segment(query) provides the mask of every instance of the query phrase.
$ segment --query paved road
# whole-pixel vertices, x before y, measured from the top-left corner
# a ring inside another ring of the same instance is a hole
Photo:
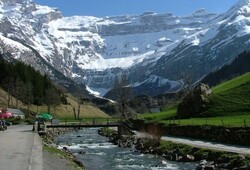
[[[8,130],[4,131],[0,131],[0,170],[43,170],[42,148],[42,143],[41,139],[38,134],[33,132],[32,130],[32,126],[30,125],[14,125],[8,127]]]
[[[179,137],[166,136],[162,136],[161,139],[166,141],[170,141],[174,143],[179,143],[188,145],[199,148],[204,148],[216,150],[223,151],[231,152],[235,153],[244,154],[250,154],[250,147],[244,146],[235,145],[216,143],[218,142],[212,142],[200,140],[187,138]],[[135,131],[137,137],[142,137],[142,138],[151,136],[148,134],[143,133]]]
[[[172,137],[168,136],[163,136],[161,139],[166,141],[170,141],[176,143],[180,143],[196,147],[201,148],[205,148],[217,150],[230,152],[242,154],[250,154],[250,147],[234,145],[227,144],[223,144],[215,142],[211,142],[199,140],[187,138]]]

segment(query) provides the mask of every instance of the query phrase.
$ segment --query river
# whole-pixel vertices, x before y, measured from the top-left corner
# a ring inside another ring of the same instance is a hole
[[[176,169],[183,170],[190,170],[195,169],[195,165],[192,163],[187,163],[171,162],[164,160],[164,158],[158,156],[147,154],[143,154],[139,152],[133,148],[121,148],[116,146],[109,142],[107,138],[100,136],[97,132],[98,128],[87,128],[75,131],[58,136],[55,140],[59,147],[59,148],[66,147],[76,156],[76,158],[82,162],[87,170],[172,170]]]

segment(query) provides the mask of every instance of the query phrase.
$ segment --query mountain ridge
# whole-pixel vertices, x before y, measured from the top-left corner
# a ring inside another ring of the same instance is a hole
[[[237,76],[240,76],[250,71],[250,52],[245,51],[238,56],[230,63],[213,72],[209,73],[206,77],[203,78],[201,82],[209,85],[210,86],[215,86],[225,81],[232,79]]]
[[[193,83],[210,72],[233,60],[240,53],[249,48],[250,29],[248,29],[250,20],[249,0],[241,0],[225,13],[221,14],[206,13],[205,9],[200,9],[188,16],[180,17],[169,13],[159,14],[148,12],[141,15],[134,15],[116,16],[99,18],[90,16],[83,16],[63,17],[62,13],[57,9],[39,5],[30,0],[14,0],[12,1],[3,1],[0,5],[0,26],[2,34],[0,36],[0,44],[4,47],[6,51],[13,53],[15,58],[38,67],[35,63],[37,58],[29,49],[25,49],[20,45],[13,48],[13,42],[5,41],[2,39],[18,39],[23,41],[38,52],[45,61],[54,68],[75,81],[86,84],[92,90],[100,91],[104,89],[109,90],[113,87],[114,80],[122,74],[127,74],[131,85],[140,89],[141,93],[150,94],[149,90],[143,91],[157,86],[158,81],[152,82],[152,76],[159,77],[153,80],[163,80],[162,89],[158,93],[169,92],[181,88],[182,82],[188,75],[192,75]],[[49,70],[42,70],[49,73]],[[24,56],[28,56],[29,60]],[[167,90],[164,86],[168,86]]]

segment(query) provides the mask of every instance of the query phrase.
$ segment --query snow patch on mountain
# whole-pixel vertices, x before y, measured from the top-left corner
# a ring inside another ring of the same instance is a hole
[[[49,13],[54,12],[55,9],[50,8],[52,7],[44,6],[36,5],[36,10],[32,12],[33,17],[34,16],[38,16],[45,15]]]
[[[176,81],[172,81],[168,79],[163,78],[155,75],[150,75],[148,79],[147,79],[142,82],[137,82],[129,86],[133,87],[137,87],[140,86],[144,84],[154,84],[156,86],[160,87],[164,85],[169,84],[171,85],[171,88],[176,88],[174,87],[180,86],[180,83]]]
[[[1,44],[1,48],[10,48],[10,47],[23,51],[31,51],[30,49],[24,46],[20,43],[5,37],[1,34],[0,35],[0,39],[2,46]]]
[[[104,88],[92,88],[88,86],[86,86],[86,90],[90,92],[92,94],[96,96],[104,96],[107,92],[111,90],[111,88],[108,89]]]

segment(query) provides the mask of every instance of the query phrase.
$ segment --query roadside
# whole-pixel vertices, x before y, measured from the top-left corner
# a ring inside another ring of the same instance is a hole
[[[223,144],[215,142],[211,142],[207,141],[194,139],[189,138],[164,136],[160,138],[165,141],[170,141],[174,143],[189,145],[194,147],[203,148],[211,149],[221,151],[231,152],[235,153],[244,154],[250,154],[250,147],[245,146],[233,145],[227,144]]]
[[[236,153],[241,154],[250,154],[250,147],[237,145],[224,144],[216,142],[212,142],[208,141],[195,139],[189,138],[179,137],[167,136],[163,136],[162,135],[161,140],[166,141],[168,141],[179,144],[183,144],[188,145],[193,147],[209,149],[221,151]],[[144,132],[133,131],[135,134],[136,132],[136,137],[143,138],[149,137],[150,135]]]
[[[0,170],[81,170],[81,168],[74,162],[70,156],[65,153],[61,154],[57,152],[46,149],[44,149],[43,142],[40,136],[36,133],[32,131],[32,125],[13,125],[8,127],[8,129],[4,131],[0,131],[0,153],[1,151],[0,158]]]
[[[60,153],[52,152],[46,149],[43,149],[43,170],[82,170],[82,168],[81,168],[75,164],[72,160],[68,159]]]
[[[168,161],[189,162],[194,162],[198,163],[196,169],[240,169],[245,170],[250,169],[250,155],[248,155],[249,147],[231,146],[227,147],[232,147],[228,152],[225,148],[226,146],[222,144],[211,143],[209,147],[208,144],[201,145],[201,143],[207,143],[190,139],[186,141],[183,139],[167,137],[166,136],[157,138],[157,136],[153,136],[147,133],[143,133],[135,131],[135,136],[118,136],[116,131],[109,129],[103,129],[98,133],[109,138],[111,142],[119,146],[124,147],[134,147],[142,153],[152,154],[156,155],[160,155]],[[235,148],[240,149],[239,153],[235,151]],[[220,146],[216,149],[213,145]],[[198,142],[195,144],[193,143]]]
[[[47,129],[47,131],[46,135],[42,137],[43,143],[43,166],[44,164],[43,170],[83,170],[84,168],[81,162],[77,161],[71,153],[66,150],[61,150],[56,148],[56,146],[53,142],[53,138],[60,134],[66,133],[72,130],[67,129],[63,128],[65,129],[59,129],[51,130]]]

